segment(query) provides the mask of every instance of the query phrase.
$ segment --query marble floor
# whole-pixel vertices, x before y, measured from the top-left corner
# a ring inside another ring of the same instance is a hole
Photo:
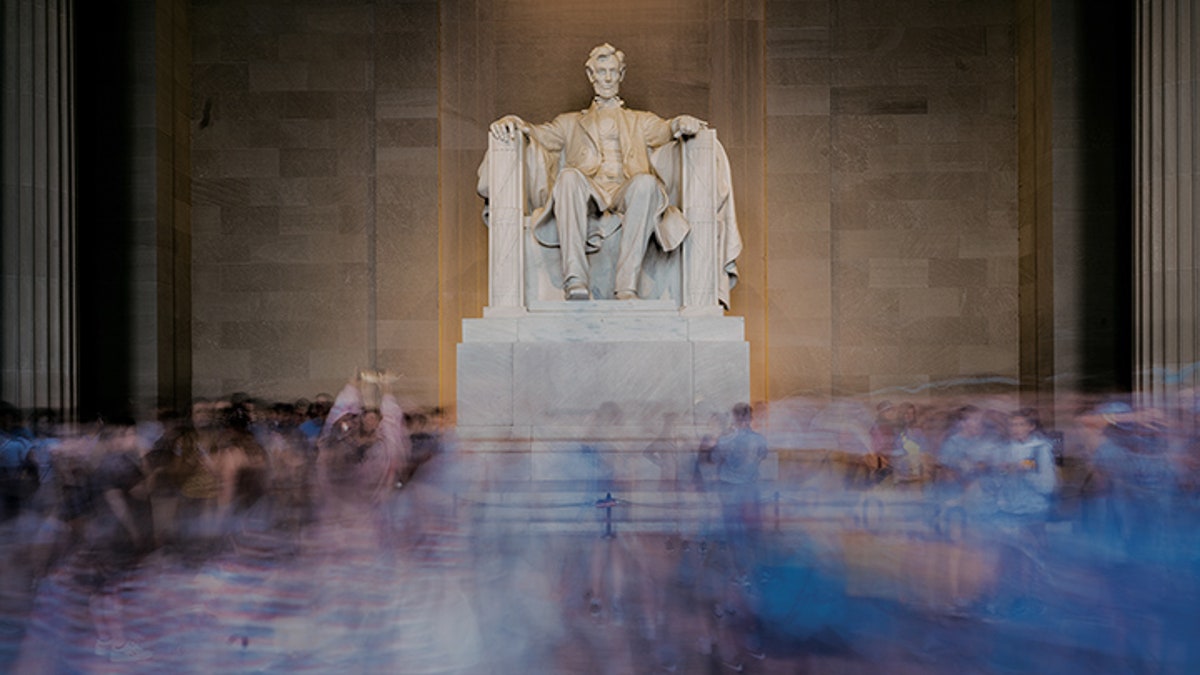
[[[757,527],[728,529],[710,519],[674,512],[675,526],[637,526],[620,518],[606,537],[605,512],[581,500],[579,508],[488,508],[486,494],[446,501],[403,489],[372,509],[348,508],[287,533],[251,515],[204,546],[159,548],[119,575],[120,620],[128,636],[150,653],[143,661],[115,662],[98,645],[92,602],[97,592],[87,557],[76,550],[48,557],[44,545],[57,534],[45,521],[27,514],[0,525],[4,572],[0,577],[0,671],[26,673],[224,672],[495,673],[1187,673],[1199,667],[1200,542],[1192,511],[1177,511],[1163,526],[1132,541],[1105,534],[1080,513],[1037,525],[986,522],[964,517],[948,529],[920,514],[930,498],[872,492],[785,495],[783,510],[768,502]],[[875,502],[896,518],[866,522],[853,516]]]

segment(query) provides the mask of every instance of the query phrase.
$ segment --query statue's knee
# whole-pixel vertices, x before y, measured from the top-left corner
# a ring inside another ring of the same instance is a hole
[[[564,190],[575,191],[586,190],[588,187],[588,180],[582,172],[575,168],[565,168],[559,174],[555,182],[554,191],[559,192]]]
[[[651,198],[661,195],[666,196],[658,178],[651,174],[636,174],[628,179],[624,188],[624,198],[627,203],[634,199]]]

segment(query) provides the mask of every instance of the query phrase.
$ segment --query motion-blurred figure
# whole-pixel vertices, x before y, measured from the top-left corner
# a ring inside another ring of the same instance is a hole
[[[921,426],[916,406],[908,401],[900,405],[900,411],[895,428],[895,439],[889,463],[892,467],[892,480],[897,486],[920,487],[929,473],[929,459],[930,445],[925,433]]]
[[[1110,533],[1130,547],[1152,540],[1156,532],[1161,531],[1171,516],[1171,503],[1176,491],[1175,471],[1171,463],[1165,439],[1159,428],[1147,423],[1128,404],[1111,402],[1098,406],[1097,411],[1104,423],[1103,438],[1094,453],[1092,467],[1106,501]]]
[[[98,439],[98,456],[92,477],[92,508],[86,522],[80,559],[80,577],[90,589],[89,608],[96,633],[95,653],[114,662],[143,661],[154,655],[126,634],[123,587],[133,575],[142,559],[152,549],[152,529],[148,498],[152,485],[142,457],[134,426],[114,425],[103,428]]]
[[[744,582],[754,563],[761,522],[758,479],[759,466],[769,453],[765,438],[751,428],[752,410],[748,404],[738,403],[732,409],[733,427],[730,432],[719,439],[712,453],[716,465],[725,536],[730,549],[734,572],[738,580]]]
[[[346,385],[335,400],[318,443],[318,483],[327,517],[359,519],[363,516],[361,506],[378,505],[396,487],[397,477],[409,458],[409,440],[404,428],[404,414],[390,390],[391,378],[385,374],[369,374],[367,379],[361,374]],[[379,409],[364,409],[362,387],[368,380],[379,385],[382,392]]]
[[[1004,451],[1002,468],[1007,478],[998,499],[1001,510],[1009,514],[1027,516],[1044,516],[1049,510],[1058,482],[1051,442],[1040,432],[1038,412],[1031,408],[1025,408],[1011,414],[1009,420],[1009,442]]]
[[[19,515],[23,502],[36,490],[36,471],[30,461],[31,438],[21,426],[21,414],[17,408],[6,402],[0,402],[0,520],[8,520]]]

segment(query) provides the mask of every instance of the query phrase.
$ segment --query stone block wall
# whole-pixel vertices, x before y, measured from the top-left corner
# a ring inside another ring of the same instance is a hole
[[[437,2],[270,0],[248,3],[237,0],[194,0],[192,4],[193,392],[209,396],[241,391],[270,397],[289,398],[335,391],[360,368],[374,366],[404,373],[403,390],[419,402],[436,400],[437,274],[437,126],[436,122]]]
[[[939,3],[916,0],[876,3],[847,0],[788,2],[767,0],[767,169],[768,370],[772,398],[809,393],[863,393],[975,376],[1015,378],[1018,372],[1016,99],[1014,49],[1014,8],[1011,2]]]

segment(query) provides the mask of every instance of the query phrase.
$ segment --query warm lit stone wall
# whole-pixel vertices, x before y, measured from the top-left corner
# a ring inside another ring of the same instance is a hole
[[[772,398],[810,392],[860,393],[975,376],[1016,377],[1018,371],[1016,107],[1013,4],[1009,2],[959,2],[834,0],[802,2],[767,0],[767,167],[768,373]]]
[[[404,391],[422,403],[436,399],[437,325],[437,2],[285,0],[193,0],[192,7],[193,391],[200,396],[239,391],[271,397],[307,396],[336,389],[359,368],[375,365],[405,374]]]

